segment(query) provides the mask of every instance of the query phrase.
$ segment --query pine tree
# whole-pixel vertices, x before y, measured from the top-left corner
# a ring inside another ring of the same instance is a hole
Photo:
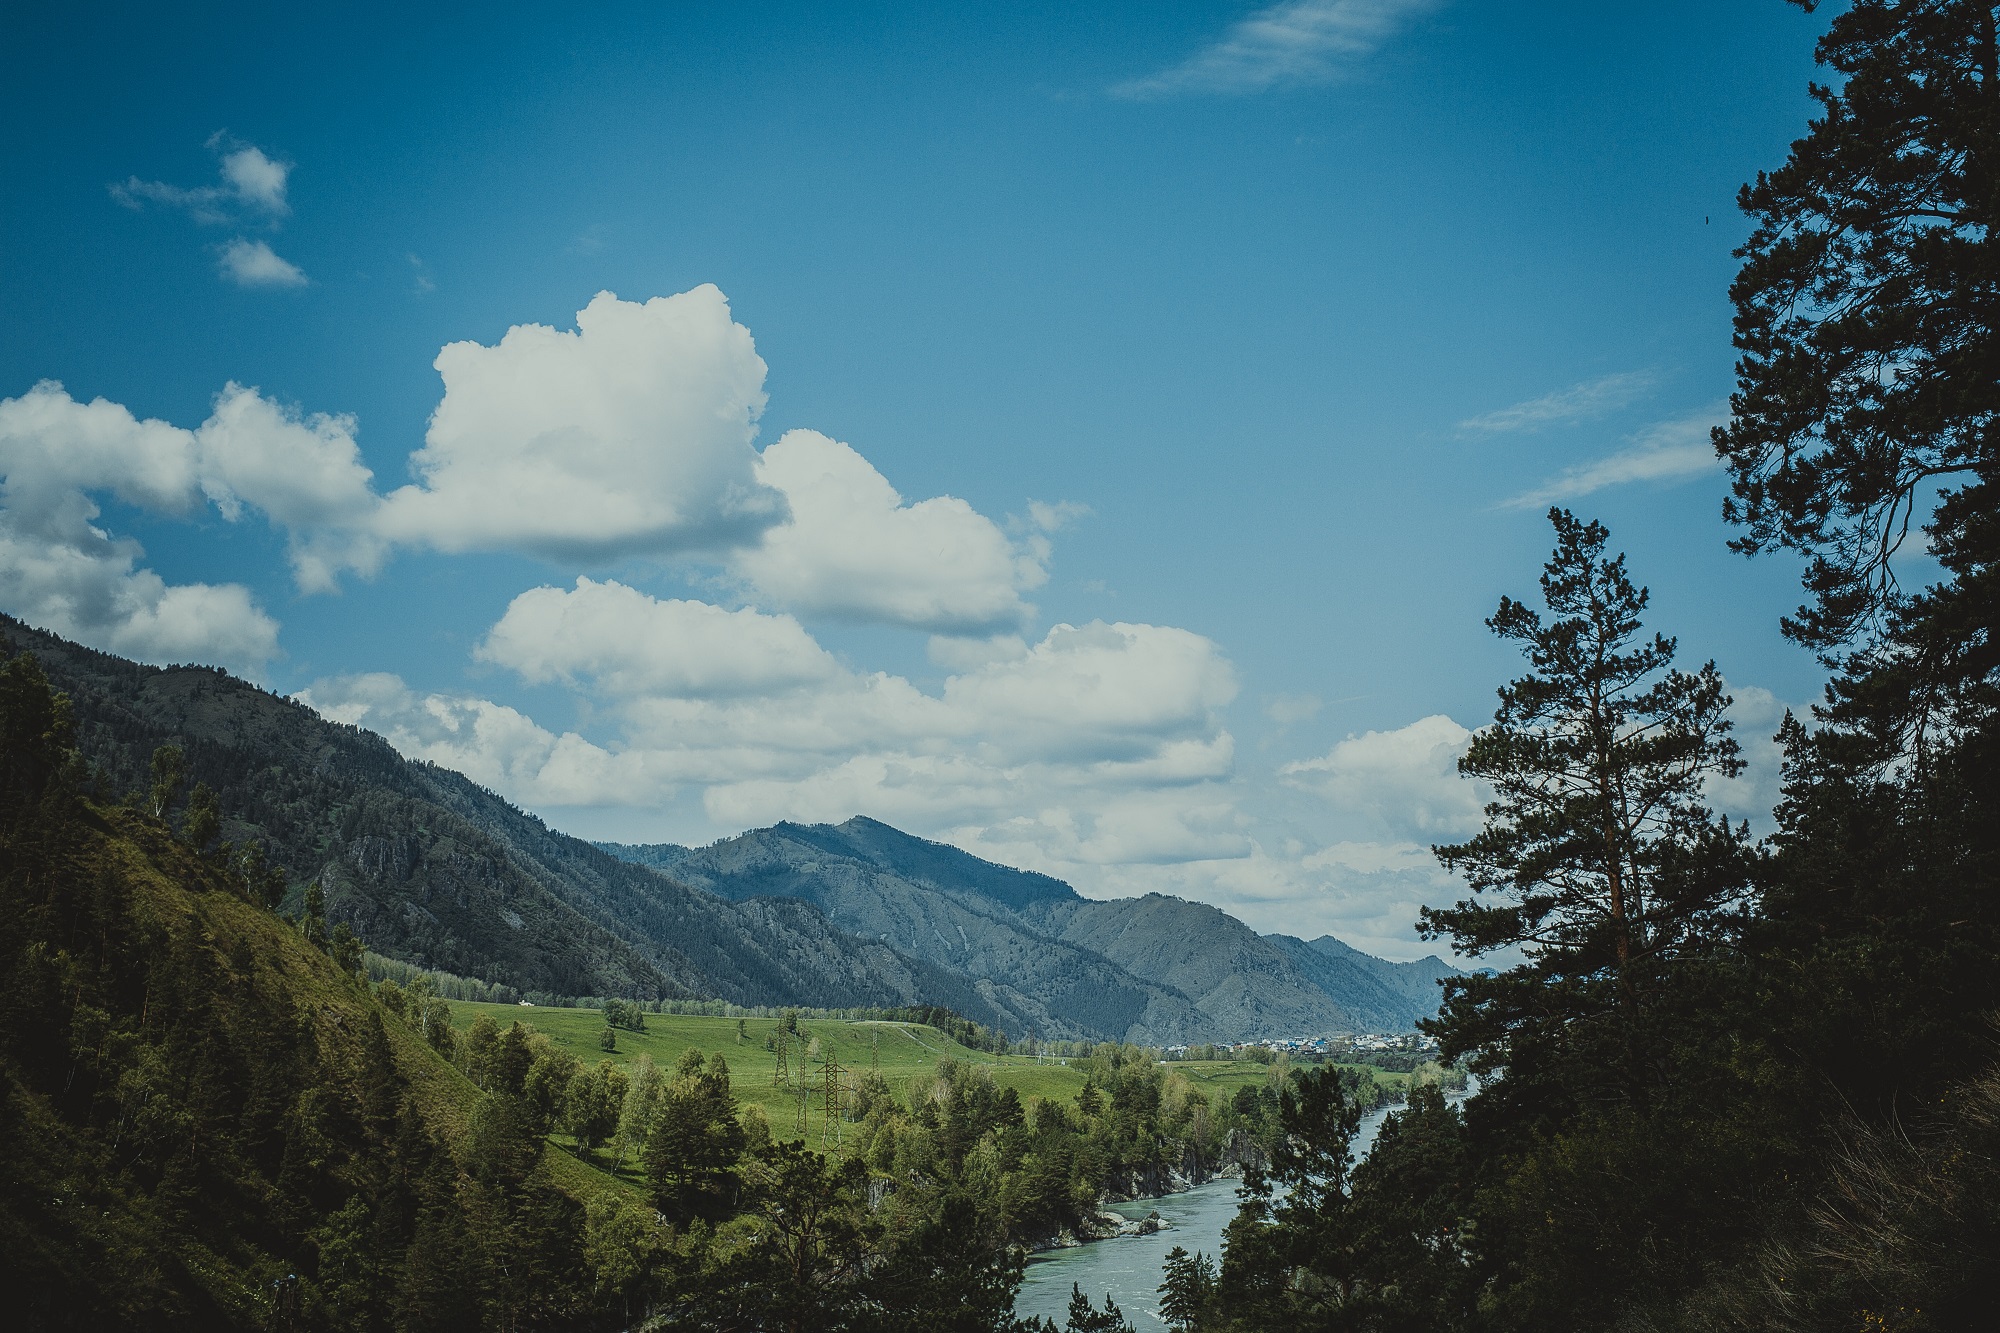
[[[1808,600],[1784,629],[1849,678],[1835,683],[1840,715],[1865,726],[1885,749],[1923,748],[1930,727],[1960,728],[1999,709],[2000,640],[1991,628],[2000,620],[2000,346],[2000,154],[1994,150],[1995,99],[2000,96],[2000,48],[1994,5],[1976,0],[1857,0],[1833,18],[1815,54],[1836,76],[1810,89],[1822,110],[1781,166],[1741,190],[1740,205],[1755,221],[1732,292],[1739,363],[1730,421],[1714,437],[1734,481],[1726,516],[1741,526],[1740,552],[1790,548],[1805,554]],[[1895,567],[1908,544],[1925,546],[1947,576],[1921,592],[1900,585]]]
[[[1167,1255],[1164,1266],[1164,1280],[1157,1289],[1160,1296],[1159,1318],[1177,1333],[1192,1333],[1208,1310],[1216,1292],[1217,1278],[1215,1264],[1207,1255],[1199,1252],[1191,1256],[1183,1247],[1176,1245]]]
[[[1488,626],[1521,647],[1531,671],[1502,687],[1494,724],[1475,735],[1458,769],[1493,790],[1484,828],[1465,842],[1434,849],[1444,865],[1466,877],[1476,895],[1448,908],[1425,908],[1420,925],[1427,937],[1449,936],[1462,954],[1519,948],[1530,961],[1497,975],[1453,980],[1444,1016],[1431,1027],[1443,1037],[1447,1058],[1475,1050],[1489,1068],[1507,1063],[1510,1037],[1524,1026],[1551,1027],[1616,1011],[1625,1025],[1635,1021],[1649,982],[1678,955],[1713,938],[1743,884],[1741,863],[1748,832],[1712,815],[1702,799],[1705,781],[1742,771],[1726,712],[1731,702],[1713,661],[1692,674],[1674,669],[1675,641],[1641,629],[1649,594],[1628,578],[1624,557],[1605,558],[1608,530],[1557,508],[1549,513],[1558,541],[1540,582],[1549,617],[1505,596]]]

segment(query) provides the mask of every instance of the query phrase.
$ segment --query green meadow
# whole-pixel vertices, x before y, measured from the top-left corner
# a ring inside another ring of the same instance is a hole
[[[454,1025],[463,1033],[480,1014],[490,1015],[503,1029],[515,1020],[531,1026],[588,1065],[606,1058],[623,1067],[644,1054],[669,1074],[684,1051],[720,1052],[731,1068],[733,1090],[741,1103],[760,1107],[779,1139],[799,1139],[798,1065],[800,1046],[795,1039],[789,1050],[790,1092],[776,1084],[776,1052],[768,1045],[781,1024],[777,1018],[736,1018],[647,1013],[644,1032],[615,1029],[616,1050],[604,1051],[599,1044],[606,1025],[601,1010],[450,1001]],[[913,1086],[933,1075],[941,1060],[987,1067],[996,1086],[1014,1088],[1025,1102],[1032,1097],[1072,1100],[1084,1087],[1086,1072],[1053,1057],[1005,1056],[965,1048],[932,1026],[892,1021],[800,1018],[799,1033],[833,1053],[843,1070],[842,1084],[850,1089],[870,1070],[878,1071],[898,1098],[908,1104]],[[1214,1102],[1244,1086],[1263,1086],[1272,1066],[1248,1060],[1172,1062],[1167,1066]],[[816,1060],[808,1066],[808,1095],[803,1138],[816,1146],[822,1140],[825,1125],[822,1071]],[[1353,1065],[1365,1069],[1384,1088],[1400,1095],[1409,1076]]]

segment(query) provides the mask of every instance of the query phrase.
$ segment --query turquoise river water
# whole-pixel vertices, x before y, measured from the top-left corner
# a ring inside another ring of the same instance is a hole
[[[1165,1257],[1175,1246],[1219,1258],[1222,1232],[1237,1210],[1237,1179],[1223,1178],[1168,1196],[1109,1205],[1109,1210],[1137,1220],[1155,1212],[1171,1226],[1150,1235],[1116,1237],[1075,1247],[1033,1254],[1014,1307],[1021,1316],[1047,1316],[1060,1327],[1065,1321],[1073,1284],[1078,1285],[1099,1306],[1108,1292],[1137,1333],[1165,1333],[1166,1326],[1158,1317],[1158,1286],[1162,1280]],[[1353,1145],[1357,1160],[1371,1147],[1384,1119],[1394,1107],[1384,1107],[1364,1116]]]

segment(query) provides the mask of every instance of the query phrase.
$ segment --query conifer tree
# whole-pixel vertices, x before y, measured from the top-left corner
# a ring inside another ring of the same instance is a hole
[[[1784,628],[1847,678],[1835,682],[1839,716],[1867,728],[1885,748],[1921,747],[1931,726],[1962,727],[1999,709],[2000,519],[2000,263],[2000,157],[1993,145],[2000,62],[1995,6],[1978,0],[1857,0],[1832,19],[1815,55],[1836,76],[1810,89],[1821,111],[1781,166],[1742,188],[1740,206],[1756,223],[1733,286],[1738,383],[1728,424],[1713,435],[1734,482],[1726,516],[1743,528],[1733,545],[1745,554],[1786,547],[1805,554],[1807,602]],[[1895,568],[1910,547],[1926,547],[1946,576],[1922,591],[1903,586]]]
[[[1726,714],[1731,701],[1713,661],[1692,674],[1674,669],[1675,641],[1641,628],[1649,593],[1630,581],[1623,556],[1606,558],[1607,529],[1553,508],[1557,544],[1540,582],[1548,616],[1505,596],[1488,626],[1521,646],[1530,672],[1501,688],[1494,723],[1475,735],[1458,769],[1491,787],[1484,828],[1465,842],[1434,849],[1445,866],[1465,876],[1475,895],[1448,908],[1425,908],[1420,925],[1427,937],[1448,936],[1463,954],[1518,948],[1529,961],[1502,974],[1453,980],[1444,1017],[1435,1021],[1448,1057],[1475,1050],[1489,1067],[1505,1063],[1508,1037],[1524,1025],[1559,1025],[1615,1011],[1631,1023],[1651,976],[1678,954],[1711,936],[1743,883],[1739,864],[1748,832],[1713,816],[1702,799],[1705,782],[1743,769]]]
[[[70,699],[51,689],[46,675],[33,654],[22,653],[0,665],[0,751],[8,761],[0,767],[0,809],[36,802],[68,758],[75,741]]]

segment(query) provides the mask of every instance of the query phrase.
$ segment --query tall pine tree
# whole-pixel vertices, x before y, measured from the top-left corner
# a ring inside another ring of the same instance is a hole
[[[1474,736],[1459,771],[1491,787],[1484,828],[1463,843],[1435,848],[1444,866],[1465,876],[1475,895],[1447,908],[1424,908],[1421,925],[1427,937],[1448,936],[1462,954],[1517,950],[1526,961],[1506,971],[1454,980],[1437,1030],[1450,1057],[1472,1051],[1487,1070],[1514,1063],[1516,1038],[1532,1030],[1550,1034],[1573,1022],[1603,1022],[1615,1046],[1628,1047],[1651,981],[1678,956],[1716,933],[1741,884],[1746,831],[1715,817],[1702,800],[1705,782],[1742,771],[1726,712],[1731,702],[1714,662],[1691,674],[1674,668],[1675,641],[1642,629],[1648,594],[1628,577],[1623,556],[1607,558],[1608,530],[1557,508],[1549,513],[1558,541],[1540,582],[1547,615],[1505,596],[1488,626],[1521,647],[1531,670],[1500,689],[1494,723]]]

